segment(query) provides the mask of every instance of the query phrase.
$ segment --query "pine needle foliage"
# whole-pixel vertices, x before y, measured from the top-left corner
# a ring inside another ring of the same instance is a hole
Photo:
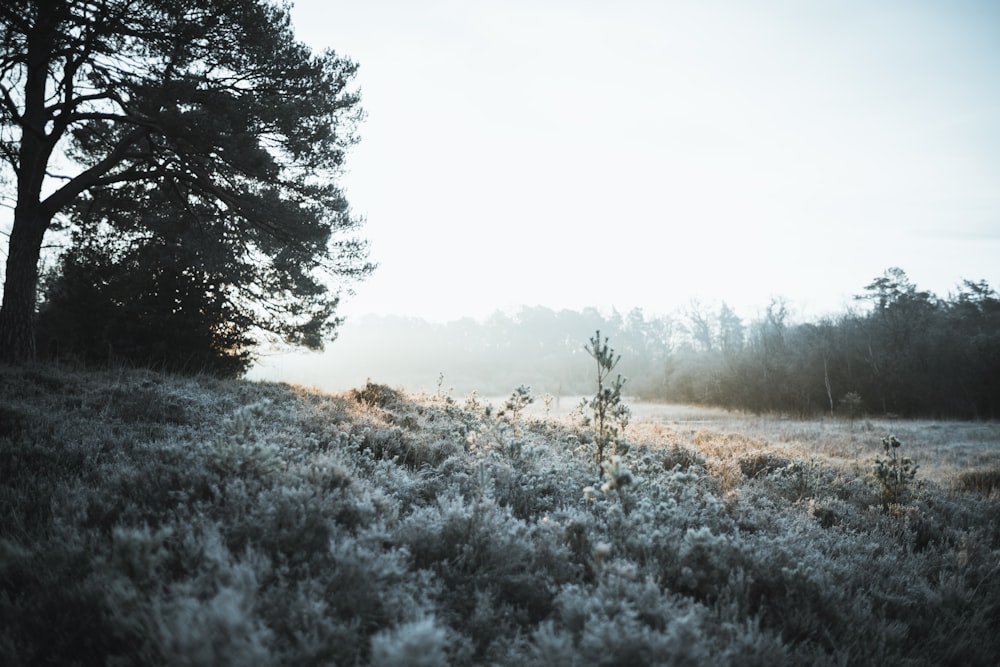
[[[592,398],[584,400],[583,407],[591,411],[591,416],[585,417],[585,425],[593,426],[595,445],[595,459],[599,474],[604,471],[605,453],[612,454],[618,451],[624,452],[627,447],[624,435],[630,418],[630,411],[623,401],[622,390],[627,380],[619,373],[613,382],[609,382],[611,374],[622,358],[608,344],[608,337],[602,338],[598,329],[585,348],[597,365],[597,372],[596,376],[597,390]]]

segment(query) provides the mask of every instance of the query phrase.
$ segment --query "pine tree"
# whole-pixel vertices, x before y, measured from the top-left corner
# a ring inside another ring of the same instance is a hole
[[[207,0],[197,3],[163,0],[7,0],[0,7],[0,159],[17,190],[0,317],[0,361],[26,361],[35,355],[34,322],[42,241],[55,224],[70,223],[79,250],[83,241],[111,239],[134,249],[158,239],[176,239],[175,226],[184,228],[185,243],[205,266],[175,268],[224,278],[217,290],[238,311],[253,314],[253,325],[299,344],[318,346],[336,325],[337,295],[328,281],[365,277],[373,268],[366,260],[366,245],[351,236],[359,225],[336,182],[360,117],[359,98],[349,87],[357,65],[331,52],[316,54],[295,39],[286,7],[261,0]]]

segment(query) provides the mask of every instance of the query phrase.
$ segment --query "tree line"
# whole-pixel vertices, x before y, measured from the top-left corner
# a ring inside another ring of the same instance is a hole
[[[784,303],[774,300],[760,318],[746,324],[728,314],[724,306],[706,336],[696,337],[696,345],[677,350],[669,357],[661,398],[709,404],[759,413],[776,411],[805,415],[826,413],[853,416],[863,413],[954,418],[995,419],[1000,413],[1000,301],[996,291],[984,281],[963,281],[956,293],[941,298],[914,285],[900,268],[891,268],[864,288],[855,298],[862,307],[833,317],[805,323],[790,323]]]
[[[628,378],[624,392],[646,399],[709,405],[750,412],[856,417],[862,414],[987,419],[1000,416],[1000,297],[986,281],[964,281],[955,293],[942,298],[916,287],[901,269],[891,268],[862,289],[853,306],[841,315],[810,322],[793,322],[787,302],[774,298],[759,316],[745,321],[725,302],[713,309],[695,303],[673,314],[650,316],[640,309],[606,314],[592,308],[577,311],[530,307],[507,313],[498,312],[482,322],[469,318],[436,324],[413,318],[369,316],[345,329],[341,364],[358,364],[356,371],[375,377],[386,369],[403,385],[426,386],[441,374],[444,386],[462,392],[501,395],[524,383],[538,395],[566,396],[587,394],[595,381],[583,344],[598,329],[622,357],[616,370]]]

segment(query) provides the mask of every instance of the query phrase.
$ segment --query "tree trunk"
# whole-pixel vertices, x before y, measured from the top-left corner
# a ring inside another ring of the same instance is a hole
[[[834,400],[832,394],[832,388],[829,376],[827,359],[824,357],[824,383],[830,407],[830,413],[832,418],[834,415]]]
[[[60,12],[55,11],[66,7],[45,3],[38,9],[38,19],[27,33],[27,54],[24,84],[24,107],[19,122],[21,129],[17,165],[17,202],[9,241],[3,299],[0,309],[0,363],[19,363],[33,360],[35,355],[35,311],[38,276],[38,263],[43,237],[50,224],[56,209],[43,204],[41,196],[49,162],[61,133],[54,128],[49,131],[48,124],[54,118],[48,108],[47,85]],[[72,83],[63,81],[58,88],[68,87]]]
[[[35,356],[35,310],[37,294],[38,264],[43,236],[51,218],[39,213],[29,217],[17,210],[10,237],[2,305],[0,309],[0,363],[20,363],[33,360]]]

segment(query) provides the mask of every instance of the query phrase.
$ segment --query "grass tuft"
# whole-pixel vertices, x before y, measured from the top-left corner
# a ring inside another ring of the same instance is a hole
[[[1000,493],[1000,468],[989,468],[989,469],[965,471],[958,474],[955,481],[955,487],[962,491],[973,492],[988,496]]]

